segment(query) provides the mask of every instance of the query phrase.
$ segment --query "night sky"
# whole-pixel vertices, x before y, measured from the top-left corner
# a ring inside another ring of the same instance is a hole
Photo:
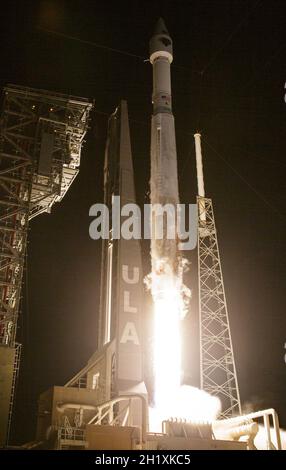
[[[286,346],[285,285],[286,273],[285,252],[286,104],[284,100],[286,38],[285,34],[286,0],[264,0],[84,1],[7,1],[2,14],[1,86],[11,83],[86,97],[96,102],[83,152],[80,174],[62,202],[54,207],[51,215],[44,214],[31,221],[18,338],[24,345],[12,438],[17,443],[34,439],[37,399],[40,393],[53,385],[62,385],[82,367],[96,348],[100,274],[100,243],[89,239],[89,207],[103,200],[103,162],[108,116],[123,98],[128,100],[138,203],[148,202],[148,194],[152,73],[148,58],[148,43],[158,17],[163,16],[174,42],[174,60],[172,71],[173,110],[175,115],[181,202],[195,203],[196,183],[193,133],[198,130],[202,133],[206,189],[207,195],[213,199],[241,396],[245,410],[273,407],[278,411],[282,426],[286,427]],[[191,312],[185,323],[185,382],[198,386],[198,343],[196,253],[188,253],[192,264],[187,283],[193,290]],[[144,259],[148,259],[148,246],[143,245]],[[144,267],[146,274],[149,270],[148,260]]]

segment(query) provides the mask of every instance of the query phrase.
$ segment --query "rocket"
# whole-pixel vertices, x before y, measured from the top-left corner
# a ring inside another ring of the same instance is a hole
[[[152,271],[151,290],[154,300],[158,299],[177,282],[180,268],[180,254],[178,248],[177,223],[177,205],[179,201],[176,146],[174,117],[172,111],[171,80],[170,66],[173,60],[173,53],[172,40],[163,20],[160,17],[150,42],[150,60],[153,70],[153,92],[152,96],[153,110],[151,129],[151,167],[150,190],[151,214],[151,255]],[[162,218],[162,212],[156,210],[159,206],[169,208],[167,216]],[[162,228],[162,219],[164,222]]]
[[[154,402],[155,408],[163,417],[167,417],[169,406],[178,396],[181,380],[181,320],[187,310],[189,290],[183,283],[184,260],[181,254],[178,232],[179,222],[179,200],[177,160],[174,117],[172,111],[171,78],[170,68],[173,60],[172,40],[163,20],[159,19],[150,42],[150,60],[153,70],[153,111],[151,127],[151,164],[150,187],[151,217],[151,262],[152,270],[149,278],[154,310],[153,362],[154,380]]]

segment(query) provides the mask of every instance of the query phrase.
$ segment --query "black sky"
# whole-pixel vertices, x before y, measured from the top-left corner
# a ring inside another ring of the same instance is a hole
[[[163,15],[174,42],[174,62],[172,70],[173,105],[176,124],[181,202],[195,202],[196,188],[193,133],[200,129],[203,139],[207,195],[213,197],[242,401],[256,408],[273,407],[279,412],[281,423],[286,427],[286,348],[285,287],[286,272],[285,249],[286,105],[284,99],[286,38],[285,34],[286,4],[284,0],[254,0],[96,1],[8,1],[2,11],[1,86],[12,83],[82,96],[95,100],[95,110],[83,152],[80,175],[61,204],[54,207],[51,215],[42,215],[31,222],[19,334],[24,347],[13,434],[16,443],[33,439],[38,394],[50,386],[63,384],[83,366],[96,347],[96,324],[99,300],[100,244],[89,239],[89,206],[102,200],[102,170],[107,118],[122,97],[128,100],[138,198],[142,205],[148,192],[152,71],[148,59],[148,42],[157,18]],[[186,323],[185,335],[191,347],[186,348],[185,373],[187,382],[198,385],[197,354],[196,256],[191,253],[192,266],[189,281],[194,290],[191,315]],[[116,52],[111,49],[129,52],[137,57]]]

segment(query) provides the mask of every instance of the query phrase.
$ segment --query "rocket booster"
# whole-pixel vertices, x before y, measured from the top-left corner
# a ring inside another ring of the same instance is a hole
[[[174,118],[172,111],[171,80],[170,68],[173,58],[172,40],[162,19],[159,19],[150,42],[150,62],[153,68],[153,93],[152,97],[153,107],[151,138],[151,167],[150,190],[150,200],[152,207],[151,224],[152,228],[151,245],[152,271],[152,293],[154,298],[160,298],[160,291],[172,287],[165,284],[176,282],[179,265],[179,256],[177,230],[177,205],[179,201],[176,146]],[[162,217],[158,204],[162,209],[167,208],[167,215]]]
[[[152,271],[149,277],[154,306],[154,352],[153,356],[154,372],[154,398],[155,406],[159,409],[167,410],[179,389],[181,378],[181,344],[180,321],[186,311],[188,289],[183,285],[183,268],[184,264],[179,247],[177,212],[179,200],[176,144],[174,118],[172,112],[171,79],[170,68],[173,59],[172,40],[162,19],[157,22],[155,31],[150,41],[150,62],[153,68],[153,110],[151,132],[151,175],[150,182],[151,216],[151,257]]]

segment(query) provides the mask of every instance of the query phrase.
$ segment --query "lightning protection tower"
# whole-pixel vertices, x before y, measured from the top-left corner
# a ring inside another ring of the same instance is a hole
[[[198,191],[197,203],[198,207],[198,265],[199,287],[200,344],[200,375],[201,389],[219,398],[222,404],[221,418],[228,418],[240,414],[241,410],[240,398],[233,349],[228,314],[216,228],[212,200],[205,197],[201,144],[201,136],[197,132],[195,139]]]

